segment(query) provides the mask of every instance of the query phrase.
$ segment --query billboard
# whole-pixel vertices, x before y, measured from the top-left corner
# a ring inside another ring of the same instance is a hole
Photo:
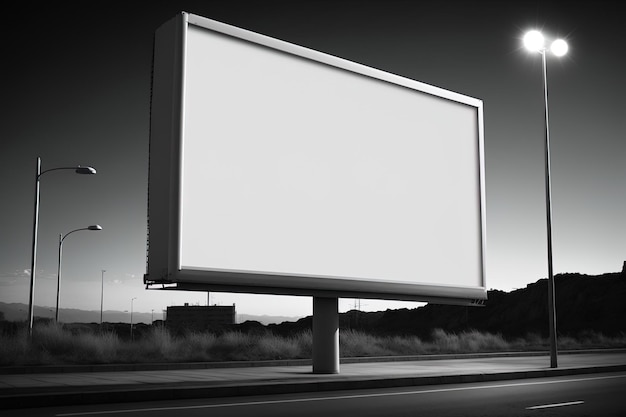
[[[409,300],[461,304],[479,304],[486,299],[485,274],[485,215],[483,125],[483,104],[480,100],[192,14],[182,13],[156,30],[152,83],[148,202],[147,286],[178,289]]]

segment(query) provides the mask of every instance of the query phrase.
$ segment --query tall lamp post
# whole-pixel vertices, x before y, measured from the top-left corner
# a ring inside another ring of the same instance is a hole
[[[100,324],[102,327],[103,321],[103,289],[104,277],[104,273],[107,271],[103,269],[101,272],[102,272],[101,287],[101,299],[100,318]]]
[[[524,37],[523,41],[526,48],[531,51],[540,53],[542,58],[544,105],[545,137],[545,181],[546,203],[547,235],[548,284],[548,308],[550,343],[550,360],[552,368],[558,368],[557,351],[556,312],[555,299],[555,287],[553,269],[552,236],[551,182],[550,176],[551,172],[549,122],[548,111],[547,63],[546,54],[549,51],[556,56],[562,56],[566,54],[568,50],[568,45],[564,40],[558,39],[552,42],[550,48],[546,48],[544,38],[540,31],[533,30],[527,33]]]
[[[131,299],[131,303],[130,320],[130,335],[131,341],[134,340],[133,337],[133,301],[138,297],[134,297]]]
[[[78,174],[82,174],[91,175],[96,174],[95,168],[89,166],[85,167],[81,166],[71,167],[60,167],[41,171],[41,158],[37,157],[36,165],[35,186],[34,209],[33,234],[32,245],[31,267],[31,271],[29,295],[28,326],[28,336],[32,337],[34,314],[34,295],[35,289],[36,267],[37,244],[38,230],[39,205],[40,201],[40,178],[45,173],[57,170],[73,170]]]
[[[71,234],[75,232],[84,230],[93,231],[99,231],[103,228],[99,225],[90,225],[90,226],[73,230],[64,235],[60,234],[59,237],[58,263],[57,286],[56,303],[56,307],[55,320],[58,324],[59,320],[60,291],[61,274],[62,256],[62,246],[65,239]]]

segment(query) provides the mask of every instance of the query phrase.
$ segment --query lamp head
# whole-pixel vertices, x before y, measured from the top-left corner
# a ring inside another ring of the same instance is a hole
[[[542,33],[536,30],[531,30],[524,35],[523,41],[524,45],[529,51],[536,52],[543,50],[545,47],[545,41]]]
[[[524,35],[523,42],[526,49],[532,52],[539,52],[544,53],[547,49],[545,45],[545,39],[541,32],[535,30],[531,30]],[[553,41],[549,49],[555,56],[559,57],[563,56],[567,53],[568,49],[568,45],[566,41],[562,39],[558,39]]]
[[[93,231],[97,231],[102,230],[102,227],[99,225],[91,225],[86,229]]]
[[[558,57],[564,56],[568,51],[568,46],[567,42],[562,39],[556,39],[551,45],[550,49],[553,54]]]
[[[75,170],[76,173],[79,174],[91,175],[96,174],[96,169],[92,167],[88,166],[87,167],[83,167],[79,165]]]

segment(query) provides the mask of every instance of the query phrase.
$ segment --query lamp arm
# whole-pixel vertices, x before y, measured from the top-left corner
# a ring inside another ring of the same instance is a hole
[[[80,229],[76,229],[69,232],[63,236],[62,237],[60,240],[61,245],[62,244],[66,237],[75,232],[83,230],[90,230],[87,228],[78,228]]]

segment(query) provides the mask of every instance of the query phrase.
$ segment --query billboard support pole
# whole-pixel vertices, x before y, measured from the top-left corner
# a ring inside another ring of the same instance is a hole
[[[339,327],[338,298],[313,297],[313,373],[320,374],[339,374]]]

